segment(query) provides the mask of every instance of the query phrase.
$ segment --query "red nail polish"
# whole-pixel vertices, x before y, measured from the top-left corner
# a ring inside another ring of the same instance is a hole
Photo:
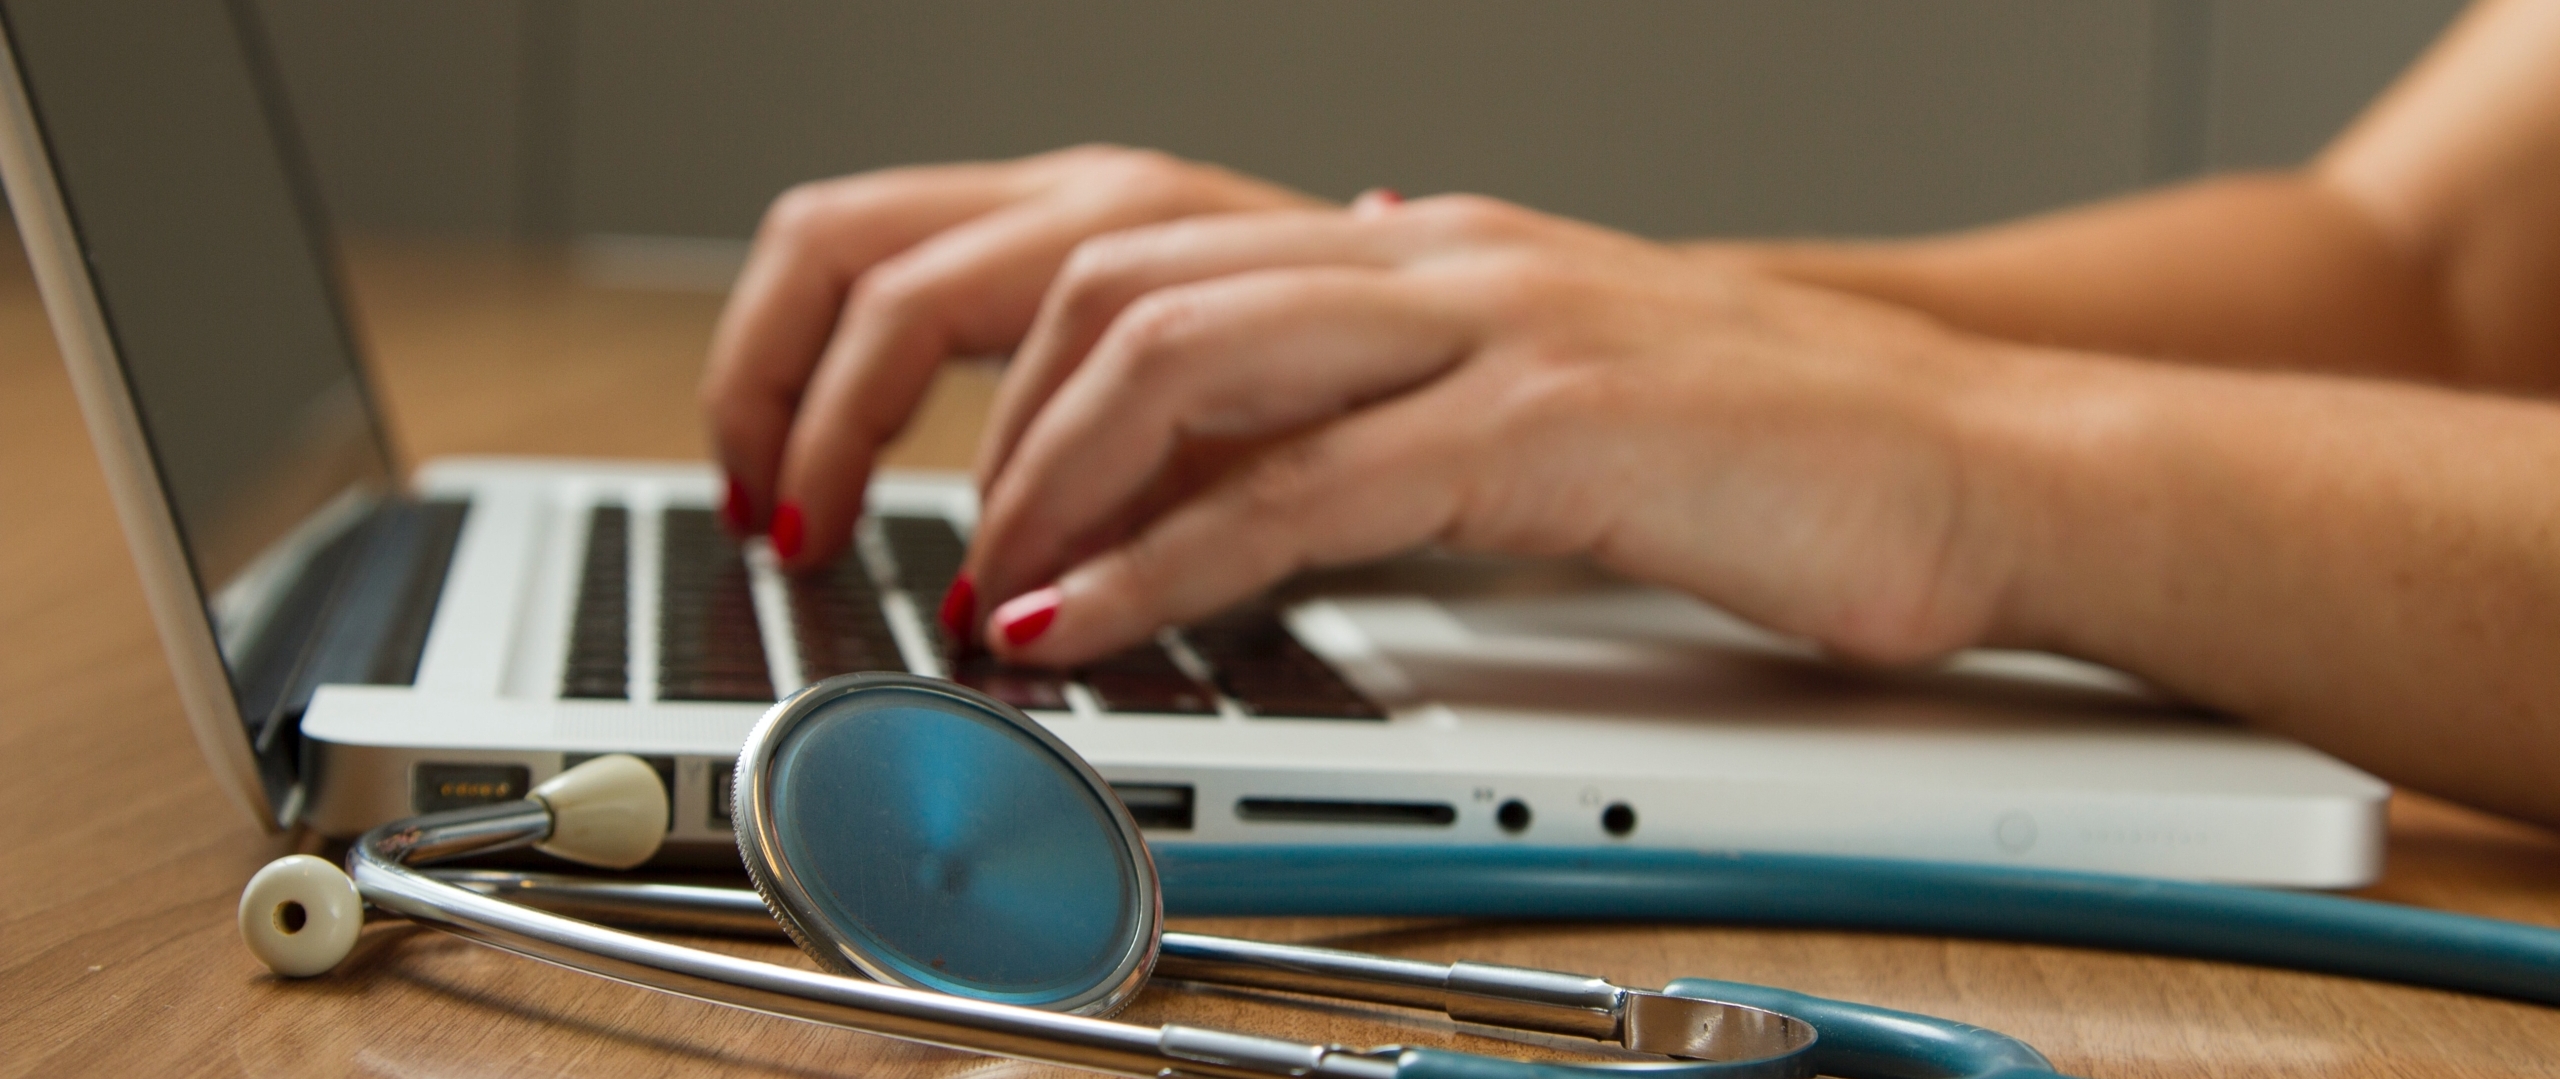
[[[795,502],[786,501],[780,504],[774,512],[769,531],[770,539],[776,554],[786,560],[796,557],[800,552],[805,536],[805,518],[801,507]]]
[[[1029,643],[1044,633],[1054,622],[1060,606],[1061,594],[1055,585],[1018,596],[999,607],[993,615],[996,628],[1009,646],[1020,647]]]
[[[722,519],[729,530],[735,535],[746,535],[752,531],[752,503],[745,487],[733,474],[727,477],[726,491],[721,511]]]
[[[938,620],[948,639],[954,642],[968,642],[974,638],[973,628],[977,604],[976,590],[971,576],[964,572],[957,575],[943,597],[938,612]]]
[[[1374,217],[1399,205],[1405,200],[1395,189],[1384,187],[1374,187],[1360,193],[1349,206],[1355,217],[1367,218]]]

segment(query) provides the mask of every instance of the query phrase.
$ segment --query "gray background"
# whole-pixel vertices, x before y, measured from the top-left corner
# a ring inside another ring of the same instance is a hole
[[[2459,10],[2452,0],[928,0],[827,3],[816,0],[260,0],[332,211],[350,229],[518,235],[744,237],[773,193],[796,180],[901,162],[1012,155],[1090,139],[1160,146],[1342,197],[1377,183],[1417,193],[1474,189],[1656,235],[1900,233],[1980,222],[2203,172],[2297,162],[2321,145]]]

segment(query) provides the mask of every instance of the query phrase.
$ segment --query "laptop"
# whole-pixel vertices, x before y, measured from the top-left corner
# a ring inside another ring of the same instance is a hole
[[[2358,886],[2378,874],[2386,785],[2313,750],[2175,705],[2121,674],[2047,655],[1975,652],[1924,671],[1847,670],[1690,598],[1570,565],[1420,555],[1293,581],[1258,601],[1073,672],[1014,669],[955,653],[925,616],[957,568],[977,507],[965,478],[930,473],[876,476],[851,555],[821,574],[785,577],[762,542],[735,543],[714,523],[715,476],[703,464],[476,458],[403,467],[393,454],[337,286],[330,245],[250,4],[0,0],[0,167],[198,742],[231,799],[264,826],[341,837],[411,814],[512,798],[586,756],[623,751],[652,762],[671,794],[668,859],[731,859],[728,772],[745,733],[776,697],[837,672],[893,669],[954,678],[1021,706],[1094,762],[1157,844],[1508,844],[1801,851],[2072,868],[2301,887]]]

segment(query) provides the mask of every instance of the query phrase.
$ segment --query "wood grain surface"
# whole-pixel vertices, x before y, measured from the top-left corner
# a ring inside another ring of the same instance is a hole
[[[264,836],[221,797],[190,740],[97,466],[32,289],[19,265],[0,275],[0,1075],[753,1076],[1012,1074],[1045,1070],[728,1010],[573,974],[398,923],[371,927],[354,960],[330,976],[299,982],[270,977],[237,941],[232,919],[246,876],[296,841]],[[2560,1074],[2560,1010],[2330,977],[2060,948],[1886,935],[1643,924],[1549,924],[1271,919],[1184,923],[1185,928],[1450,960],[1463,958],[1582,971],[1640,985],[1691,975],[1762,982],[1979,1023],[2030,1040],[2066,1071],[2087,1076],[2512,1076]],[[411,461],[458,451],[689,458],[705,450],[692,392],[717,297],[583,287],[562,259],[479,247],[369,244],[352,260],[356,297],[403,451]],[[2560,843],[2548,834],[2410,796],[2395,804],[2388,874],[2375,897],[2560,925]],[[1236,1027],[1316,1041],[1489,1045],[1477,1034],[1396,1014],[1156,986],[1129,1018]],[[952,372],[892,459],[912,465],[965,466],[993,382],[988,370]],[[790,962],[787,947],[715,941],[711,946]]]

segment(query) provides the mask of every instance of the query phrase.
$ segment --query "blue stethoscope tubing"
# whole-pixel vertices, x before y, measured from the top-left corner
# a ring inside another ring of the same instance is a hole
[[[1256,846],[1164,843],[1152,845],[1169,916],[1403,916],[1705,922],[1924,934],[2066,945],[2252,964],[2560,1005],[2560,929],[2336,896],[2058,870],[1800,854],[1726,853],[1630,848]],[[1713,984],[1719,997],[1796,1014],[1800,1005],[1763,1003],[1731,983]]]

